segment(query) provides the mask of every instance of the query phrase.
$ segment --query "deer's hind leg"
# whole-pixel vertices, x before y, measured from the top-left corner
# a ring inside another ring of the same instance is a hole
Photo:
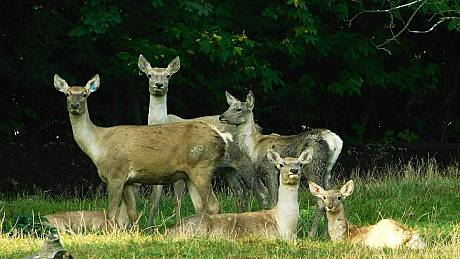
[[[213,167],[197,167],[189,169],[189,177],[186,181],[187,187],[190,195],[194,204],[197,213],[217,214],[219,210],[219,204],[213,190],[211,182],[213,175]]]
[[[152,185],[151,196],[150,195],[151,206],[149,215],[147,223],[148,228],[149,227],[153,226],[155,216],[158,210],[159,206],[159,202],[161,197],[163,193],[164,186],[162,185]]]

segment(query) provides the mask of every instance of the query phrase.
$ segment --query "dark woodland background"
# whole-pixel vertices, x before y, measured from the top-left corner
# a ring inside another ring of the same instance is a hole
[[[250,88],[256,96],[255,117],[266,133],[295,134],[306,128],[328,128],[340,135],[347,146],[372,143],[398,145],[416,144],[426,150],[443,143],[460,143],[460,107],[459,103],[460,67],[460,0],[420,1],[403,8],[396,7],[409,2],[400,1],[302,0],[274,1],[261,0],[247,1],[227,1],[199,0],[177,1],[155,0],[112,1],[104,0],[70,1],[66,0],[20,1],[2,1],[0,21],[0,144],[0,174],[0,192],[13,189],[23,183],[34,186],[43,174],[49,174],[47,187],[62,184],[76,185],[75,180],[64,180],[84,174],[93,180],[98,178],[90,162],[74,144],[64,98],[53,86],[53,76],[56,72],[70,84],[83,85],[97,72],[101,78],[101,88],[88,99],[92,121],[101,126],[124,124],[146,124],[149,98],[147,77],[138,70],[137,61],[141,52],[153,66],[164,67],[177,55],[181,60],[181,69],[171,77],[168,98],[168,112],[186,118],[218,114],[226,110],[225,89],[243,99]],[[448,144],[446,148],[458,158],[459,144]]]

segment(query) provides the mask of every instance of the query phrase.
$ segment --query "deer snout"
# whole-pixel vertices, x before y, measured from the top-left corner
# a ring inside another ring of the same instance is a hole
[[[80,104],[78,103],[71,103],[70,106],[72,109],[78,109],[80,106]]]
[[[222,115],[220,115],[219,118],[220,121],[225,121],[224,116]]]
[[[293,174],[298,174],[299,173],[299,169],[293,168],[291,170],[290,168],[290,173]]]
[[[155,86],[158,88],[163,88],[164,84],[162,83],[155,83]]]

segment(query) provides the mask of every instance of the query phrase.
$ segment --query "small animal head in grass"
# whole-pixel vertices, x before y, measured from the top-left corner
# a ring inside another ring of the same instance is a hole
[[[280,172],[280,183],[287,185],[298,185],[300,181],[302,170],[303,165],[309,163],[312,159],[312,150],[310,149],[304,150],[298,158],[287,157],[283,158],[275,151],[272,149],[268,149],[267,156],[268,160],[273,163],[277,167]]]
[[[342,199],[343,199],[351,195],[354,189],[354,184],[353,180],[349,180],[346,184],[342,186],[340,190],[333,190],[325,191],[322,187],[311,181],[309,183],[309,188],[311,193],[315,196],[319,198],[324,202],[327,213],[335,213],[340,211],[343,207],[342,203]]]

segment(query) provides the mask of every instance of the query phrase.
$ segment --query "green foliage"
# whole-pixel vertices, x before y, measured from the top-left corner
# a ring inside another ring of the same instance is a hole
[[[262,126],[280,133],[306,124],[320,128],[326,124],[335,131],[363,141],[382,137],[383,133],[372,129],[372,121],[363,120],[363,103],[375,102],[370,93],[379,90],[386,102],[382,105],[374,105],[379,112],[396,109],[397,115],[385,122],[384,126],[399,132],[411,128],[421,141],[432,130],[426,117],[435,113],[419,100],[426,100],[435,93],[441,94],[448,74],[454,64],[447,56],[454,55],[456,39],[454,33],[459,27],[458,18],[446,19],[429,34],[416,37],[404,32],[398,39],[399,45],[392,42],[385,47],[391,55],[375,46],[392,36],[390,28],[397,30],[416,6],[391,11],[394,18],[392,26],[384,13],[365,13],[350,22],[350,18],[361,11],[390,8],[398,5],[400,1],[372,1],[364,3],[353,1],[318,1],[290,0],[286,2],[266,1],[259,0],[242,2],[203,0],[171,1],[160,0],[117,2],[102,0],[90,0],[82,3],[67,1],[31,5],[10,3],[4,7],[15,10],[12,15],[3,17],[6,41],[0,47],[5,54],[0,61],[0,75],[5,85],[11,85],[1,98],[7,104],[13,94],[26,96],[0,124],[3,139],[27,139],[48,118],[47,109],[57,95],[52,86],[52,75],[57,72],[73,83],[82,83],[95,73],[100,73],[102,80],[101,96],[93,105],[105,107],[92,112],[105,124],[110,125],[120,122],[119,114],[133,114],[144,119],[148,100],[145,76],[138,76],[137,59],[141,53],[155,66],[166,66],[175,55],[181,57],[181,69],[171,80],[169,107],[176,115],[190,117],[221,113],[226,107],[223,96],[224,89],[243,97],[250,88],[255,92],[257,101],[256,112],[260,113],[260,122]],[[409,28],[422,30],[439,19],[459,16],[459,0],[451,1],[428,1]],[[58,123],[56,130],[46,127],[43,131],[53,138],[57,135],[70,135],[64,111],[51,117]],[[281,109],[288,115],[273,122],[265,119],[271,111]],[[339,121],[346,117],[350,121],[363,121],[364,132]],[[129,98],[139,100],[139,107],[130,105],[119,105]],[[395,94],[405,99],[397,107],[390,102]],[[190,109],[186,96],[199,101]],[[21,134],[13,136],[14,129],[20,129]],[[332,108],[330,100],[338,100]],[[36,96],[46,97],[37,101]],[[452,138],[459,138],[453,131]],[[414,116],[413,111],[421,111]],[[129,91],[130,97],[124,98]]]

